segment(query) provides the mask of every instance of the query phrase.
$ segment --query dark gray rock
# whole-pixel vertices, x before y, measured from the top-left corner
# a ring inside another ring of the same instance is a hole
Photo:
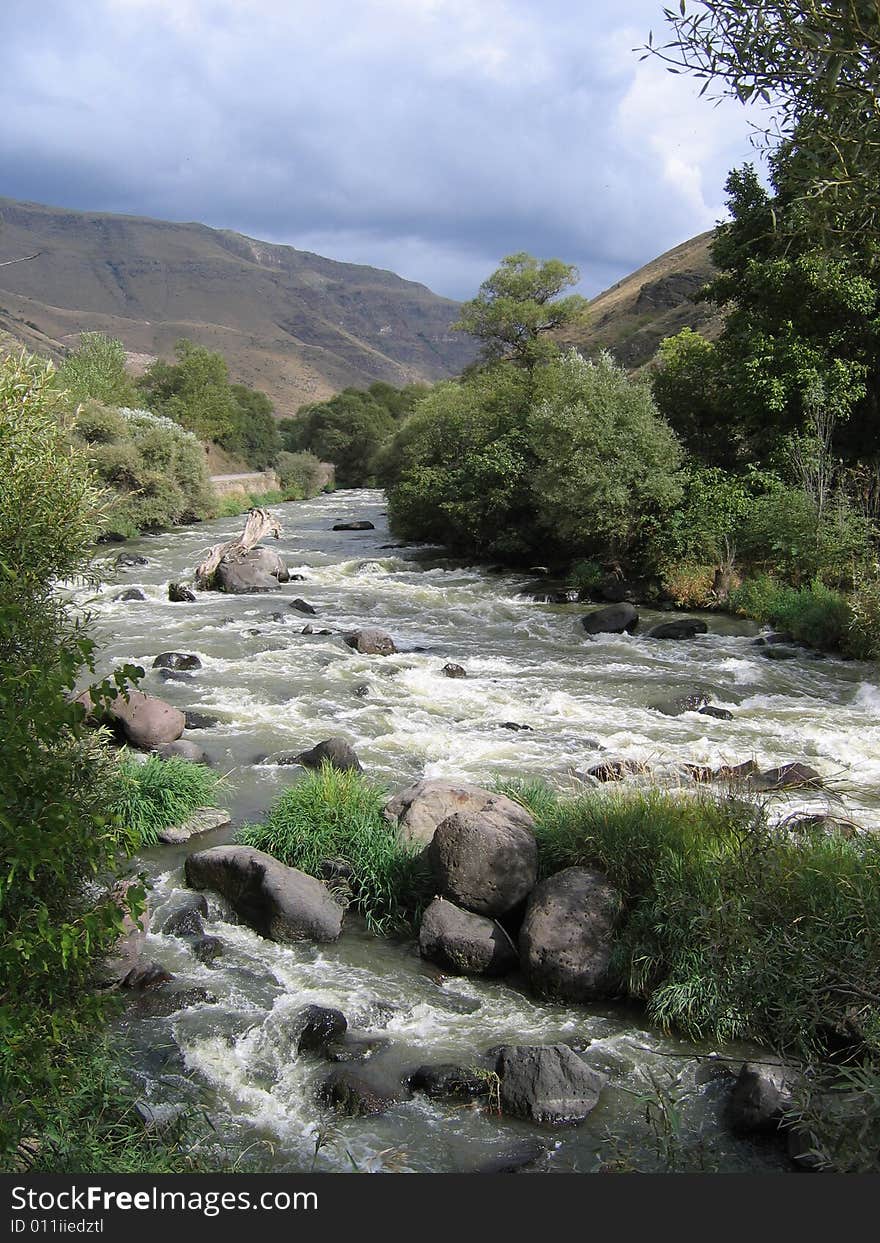
[[[481,1075],[475,1067],[465,1067],[450,1063],[433,1065],[424,1065],[417,1068],[409,1077],[409,1085],[412,1090],[422,1092],[430,1098],[470,1101],[490,1096],[491,1078],[485,1070]]]
[[[138,554],[128,553],[121,553],[115,559],[114,564],[117,569],[139,566],[145,566],[149,564],[148,558]]]
[[[395,654],[397,650],[393,638],[385,631],[375,627],[368,627],[345,634],[344,639],[347,645],[362,654],[379,655],[385,656]]]
[[[642,774],[648,771],[646,766],[642,762],[628,759],[610,759],[593,766],[587,770],[587,775],[601,782],[622,781],[628,776]]]
[[[755,787],[766,791],[803,788],[820,788],[822,784],[822,779],[820,774],[810,766],[800,762],[793,762],[763,772],[752,780]]]
[[[607,990],[607,973],[612,953],[614,933],[622,905],[621,896],[602,873],[591,869],[570,867],[541,882],[530,895],[519,937],[521,964],[532,989],[541,995],[579,1002],[586,1002],[604,996]]]
[[[344,1014],[339,1009],[312,1004],[299,1011],[293,1018],[292,1031],[296,1049],[301,1052],[321,1053],[331,1042],[341,1039],[347,1031],[348,1023]]]
[[[781,632],[769,631],[763,633],[753,640],[753,646],[780,645],[795,646],[795,641],[792,635],[787,632]]]
[[[206,964],[211,962],[223,953],[223,944],[219,937],[209,935],[204,935],[196,938],[191,947],[194,956],[202,962]]]
[[[370,694],[370,688],[368,684],[361,684],[354,688],[353,694],[359,698],[367,698]]]
[[[709,703],[710,696],[702,691],[693,691],[676,697],[653,702],[648,706],[653,710],[669,716],[676,716],[689,712],[700,710]]]
[[[163,987],[139,994],[133,1006],[138,1018],[163,1018],[198,1005],[215,1003],[217,998],[202,987],[193,987],[182,989],[171,989]]]
[[[317,615],[317,610],[311,605],[301,598],[296,598],[288,607],[300,613],[308,615]]]
[[[703,620],[686,618],[658,624],[652,627],[645,634],[646,638],[673,640],[686,640],[694,638],[697,634],[705,634],[709,631],[707,625]]]
[[[308,940],[331,943],[340,936],[344,910],[320,881],[285,865],[265,853],[246,846],[231,845],[215,847],[190,854],[185,861],[186,882],[195,889],[212,889],[226,898],[242,921],[269,939],[281,942]]]
[[[183,584],[175,582],[170,582],[168,588],[168,597],[171,602],[196,602],[197,597],[193,591]]]
[[[203,730],[213,728],[219,724],[219,718],[211,714],[203,713],[199,711],[188,710],[184,712],[185,720],[185,728],[189,730]]]
[[[432,902],[423,915],[419,935],[419,949],[422,957],[455,974],[498,976],[514,969],[518,964],[518,956],[509,936],[497,922],[462,909],[439,897]]]
[[[499,723],[499,728],[515,732],[534,732],[533,727],[528,725],[510,721]]]
[[[533,830],[490,809],[477,812],[456,813],[439,824],[427,850],[427,859],[441,895],[468,911],[493,917],[504,914],[524,900],[534,887],[537,877],[537,846]]]
[[[638,626],[639,620],[639,613],[632,604],[625,602],[620,602],[593,611],[582,618],[582,625],[586,632],[591,635],[602,633],[634,633]]]
[[[324,763],[340,771],[363,771],[359,760],[353,748],[344,738],[334,737],[319,743],[311,749],[295,756],[292,762],[300,764],[311,769],[320,769]]]
[[[794,660],[803,655],[803,651],[794,647],[776,646],[769,646],[761,649],[760,654],[766,659],[777,662]]]
[[[500,1099],[503,1112],[543,1125],[552,1126],[572,1125],[583,1121],[597,1104],[605,1080],[603,1076],[589,1067],[564,1043],[548,1046],[504,1046],[498,1054],[496,1072],[500,1079]]]
[[[162,927],[162,934],[178,937],[200,937],[204,935],[205,931],[202,919],[202,913],[207,911],[207,904],[204,897],[200,894],[202,906],[198,904],[198,899],[179,908],[166,919]]]
[[[785,1112],[794,1107],[795,1077],[783,1064],[768,1062],[744,1063],[730,1094],[727,1110],[727,1123],[736,1134],[777,1132]]]
[[[173,742],[165,744],[156,749],[155,754],[164,760],[175,758],[180,758],[192,763],[208,764],[209,760],[206,752],[197,744],[187,739],[179,739]]]
[[[449,678],[463,678],[467,677],[466,671],[461,665],[450,662],[444,665],[441,671],[443,675]]]
[[[152,668],[157,669],[184,670],[194,670],[202,668],[202,662],[196,655],[192,654],[176,652],[162,652],[152,661]]]
[[[734,714],[729,710],[706,704],[698,709],[699,714],[721,720],[728,721],[734,719]]]
[[[157,988],[173,979],[172,975],[161,965],[152,961],[145,961],[141,960],[136,963],[121,980],[121,986],[132,991],[141,992]]]
[[[341,1039],[330,1042],[324,1047],[322,1054],[325,1060],[334,1063],[351,1063],[364,1062],[379,1052],[388,1049],[391,1045],[390,1039],[386,1037],[377,1037],[357,1036],[348,1031]]]
[[[368,1063],[361,1063],[354,1066],[340,1065],[333,1069],[320,1086],[317,1096],[319,1104],[332,1107],[346,1116],[375,1116],[383,1113],[396,1104],[411,1098],[412,1092],[399,1078],[385,1069],[381,1069]]]
[[[332,529],[334,531],[363,531],[374,530],[375,526],[372,522],[365,520],[358,521],[340,522],[335,524]]]
[[[146,601],[147,597],[141,588],[128,588],[114,598],[116,602],[141,602]]]
[[[196,680],[194,674],[187,672],[162,668],[157,671],[158,676],[162,682],[191,683]]]

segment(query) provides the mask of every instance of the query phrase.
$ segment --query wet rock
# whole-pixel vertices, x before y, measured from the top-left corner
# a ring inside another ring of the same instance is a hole
[[[699,714],[716,719],[727,721],[734,719],[734,714],[730,710],[717,707],[710,704],[705,704],[697,710]]]
[[[305,625],[300,632],[303,635],[313,635],[315,632],[313,626],[310,624]]]
[[[128,909],[128,891],[139,882],[134,878],[127,878],[116,883],[111,891],[111,898],[122,914],[122,929],[119,939],[108,957],[101,965],[101,974],[107,984],[122,982],[139,966],[150,925],[150,912],[148,902],[136,919]]]
[[[168,586],[168,599],[172,602],[196,602],[197,597],[191,589],[183,584],[175,582],[171,582]]]
[[[303,614],[312,615],[317,615],[317,610],[311,605],[301,598],[297,598],[290,603],[289,608]]]
[[[761,772],[757,777],[753,778],[753,784],[758,789],[767,791],[806,788],[820,788],[823,784],[821,776],[815,769],[801,762],[794,762]]]
[[[451,992],[439,985],[435,985],[431,991],[429,1003],[436,1008],[449,1013],[472,1015],[482,1010],[482,1004],[478,999]]]
[[[152,961],[142,961],[135,964],[121,981],[122,987],[137,992],[141,992],[157,988],[173,979],[172,974],[159,964]]]
[[[156,749],[155,755],[164,760],[179,758],[192,763],[209,764],[208,757],[204,749],[190,740],[179,739],[171,743],[166,744]]]
[[[632,604],[625,602],[620,602],[593,611],[582,618],[582,625],[586,632],[591,635],[602,633],[634,633],[638,626],[639,620],[639,613]]]
[[[288,581],[292,582],[296,582],[307,581],[307,576],[298,572],[293,574],[289,574]]]
[[[344,639],[347,645],[362,654],[379,655],[385,656],[395,654],[397,650],[393,639],[387,632],[379,628],[368,627],[345,634]]]
[[[615,760],[607,760],[588,769],[586,775],[601,782],[620,781],[624,780],[627,776],[647,773],[649,769],[646,765],[639,761],[628,759],[617,759]]]
[[[348,1116],[375,1116],[383,1113],[396,1104],[411,1098],[411,1090],[390,1072],[365,1064],[341,1065],[333,1069],[321,1084],[317,1095],[318,1103],[333,1108]]]
[[[712,773],[715,780],[740,781],[752,778],[759,770],[759,765],[752,759],[733,765],[721,765]]]
[[[162,652],[152,661],[152,668],[157,669],[186,670],[193,670],[202,668],[202,661],[194,654],[175,652]]]
[[[507,1174],[526,1173],[538,1163],[546,1159],[547,1149],[537,1141],[523,1140],[509,1147],[503,1152],[493,1156],[472,1171],[476,1174]]]
[[[733,1131],[740,1134],[774,1132],[778,1130],[785,1112],[793,1108],[795,1103],[794,1094],[796,1083],[793,1073],[782,1064],[768,1061],[759,1063],[744,1063],[730,1094],[727,1110],[727,1123]]]
[[[185,1114],[185,1110],[182,1105],[170,1103],[149,1102],[140,1100],[134,1103],[134,1112],[141,1122],[146,1132],[154,1134],[161,1134],[169,1132],[181,1121]]]
[[[182,844],[197,835],[205,833],[227,825],[231,822],[231,816],[228,810],[211,807],[198,808],[187,820],[180,825],[170,827],[159,833],[158,840],[166,844]]]
[[[120,694],[113,700],[108,709],[109,716],[131,745],[147,751],[177,740],[185,728],[185,718],[182,712],[161,700],[132,689],[126,698]]]
[[[113,598],[117,602],[141,602],[146,601],[147,597],[141,588],[129,588]]]
[[[461,909],[439,897],[432,902],[423,915],[419,935],[419,948],[421,956],[456,974],[498,976],[514,969],[518,964],[517,953],[507,933],[494,921]]]
[[[672,698],[653,702],[648,706],[653,710],[669,716],[677,716],[689,712],[699,711],[709,703],[710,697],[707,693],[700,691],[694,691]]]
[[[760,653],[765,659],[776,661],[787,661],[796,659],[804,654],[801,650],[796,648],[779,646],[763,648]]]
[[[471,1101],[490,1096],[492,1077],[485,1069],[482,1074],[475,1067],[465,1067],[450,1063],[433,1065],[424,1065],[417,1068],[409,1077],[409,1087],[415,1091],[420,1091],[432,1099],[439,1099]]]
[[[149,559],[139,554],[127,553],[121,553],[114,559],[114,564],[117,569],[139,566],[145,566],[149,564]]]
[[[509,721],[505,722],[499,723],[499,728],[517,732],[523,731],[530,732],[534,732],[532,727],[528,725]]]
[[[187,902],[168,917],[162,927],[162,934],[180,937],[194,937],[203,936],[205,931],[201,916],[207,913],[207,902],[203,895],[192,895]]]
[[[206,964],[211,962],[223,954],[223,944],[219,937],[209,935],[201,935],[191,945],[192,952],[197,959]]]
[[[193,682],[196,680],[194,674],[188,672],[166,669],[162,668],[157,671],[159,678],[164,682],[176,682],[174,683]]]
[[[375,526],[372,522],[365,520],[356,521],[342,522],[334,524],[332,531],[363,531],[374,530]]]
[[[298,1052],[321,1053],[330,1042],[338,1040],[345,1035],[348,1025],[345,1015],[338,1009],[313,1004],[305,1007],[294,1016],[292,1024],[292,1032]]]
[[[645,634],[646,638],[670,640],[689,640],[700,634],[705,634],[709,631],[707,625],[703,620],[686,618],[659,624],[649,629]]]
[[[216,572],[215,579],[218,589],[230,594],[245,594],[262,593],[277,590],[280,583],[288,581],[287,569],[278,553],[258,544],[241,557],[231,561],[222,561]]]
[[[361,684],[354,688],[353,694],[359,698],[365,698],[369,697],[370,691],[369,685],[365,684]]]
[[[565,1043],[547,1046],[512,1045],[503,1047],[498,1056],[496,1071],[500,1079],[500,1102],[504,1113],[547,1126],[573,1125],[582,1121],[590,1114],[597,1103],[606,1079],[589,1067]]]
[[[444,665],[441,671],[444,676],[455,679],[468,677],[466,671],[461,665],[450,662]]]
[[[291,761],[312,769],[320,769],[325,763],[340,771],[363,771],[362,767],[355,751],[344,738],[334,737],[319,743],[310,750],[300,753]]]
[[[232,845],[216,847],[191,854],[185,859],[186,882],[195,889],[212,889],[226,898],[243,922],[270,939],[281,942],[308,940],[331,943],[340,936],[344,910],[320,881],[285,865],[265,853],[246,846]]]
[[[537,881],[537,846],[533,829],[489,809],[478,812],[457,812],[438,825],[427,851],[427,859],[441,895],[468,911],[494,917],[510,911],[526,898]]]
[[[780,645],[778,644],[791,646],[795,645],[795,641],[792,635],[787,632],[781,632],[769,631],[763,633],[753,640],[753,646]]]
[[[388,801],[384,813],[387,820],[396,826],[402,840],[425,847],[429,845],[439,824],[457,812],[490,813],[495,818],[502,819],[533,832],[535,823],[525,808],[507,797],[466,782],[443,778],[439,779],[421,779],[403,789]]]
[[[219,718],[213,715],[191,710],[186,710],[184,714],[185,718],[185,728],[188,730],[200,730],[213,728],[219,724]]]
[[[375,1037],[355,1036],[349,1031],[339,1040],[330,1042],[324,1047],[322,1055],[328,1061],[334,1063],[349,1063],[366,1061],[377,1053],[388,1049],[391,1045],[391,1041],[386,1037]]]
[[[134,1004],[138,1018],[163,1018],[198,1005],[215,1003],[217,998],[202,987],[192,987],[184,989],[169,989],[162,987],[140,994]]]
[[[588,868],[570,867],[542,881],[529,897],[519,939],[521,963],[531,988],[540,995],[578,1002],[587,1002],[605,995],[615,929],[622,907],[621,896],[602,873]]]

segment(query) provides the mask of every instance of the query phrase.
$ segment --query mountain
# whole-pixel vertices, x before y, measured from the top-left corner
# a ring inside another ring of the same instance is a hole
[[[323,399],[347,386],[366,386],[378,379],[400,384],[458,374],[473,358],[477,347],[467,336],[449,331],[459,305],[388,271],[330,260],[310,253],[194,223],[178,223],[103,213],[85,213],[0,198],[0,261],[39,252],[35,260],[0,267],[0,346],[18,341],[38,352],[59,357],[86,331],[102,331],[123,340],[136,372],[158,356],[170,358],[176,341],[185,336],[226,356],[232,379],[264,390],[274,399],[279,416],[289,415],[303,402]]]
[[[709,254],[713,234],[711,230],[671,249],[591,300],[589,320],[585,327],[567,331],[563,340],[589,356],[607,348],[621,364],[632,369],[640,368],[652,359],[662,339],[689,327],[712,339],[720,329],[722,318],[712,304],[693,302],[692,297],[716,272]]]

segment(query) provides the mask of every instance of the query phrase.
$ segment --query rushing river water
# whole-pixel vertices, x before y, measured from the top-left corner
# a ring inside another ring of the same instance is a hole
[[[457,776],[484,783],[498,777],[540,775],[565,788],[602,756],[638,759],[661,780],[680,781],[684,763],[715,765],[755,758],[763,768],[802,759],[824,774],[833,790],[832,809],[880,828],[880,689],[875,666],[829,659],[768,660],[752,642],[755,626],[723,617],[708,617],[711,634],[682,643],[623,636],[586,637],[580,625],[584,605],[544,606],[522,595],[524,576],[451,565],[428,550],[394,546],[388,533],[382,493],[360,491],[275,507],[285,531],[277,546],[291,573],[304,576],[269,595],[238,596],[202,592],[194,605],[168,602],[167,583],[189,577],[209,545],[239,532],[243,519],[229,519],[132,541],[124,551],[145,555],[150,563],[120,571],[95,602],[103,672],[124,660],[147,668],[143,690],[218,719],[212,728],[188,732],[232,783],[225,799],[235,824],[258,815],[300,770],[262,762],[277,751],[302,750],[337,733],[351,741],[368,773],[395,789],[420,776]],[[729,1137],[720,1121],[729,1081],[712,1048],[691,1046],[650,1028],[635,1009],[541,1005],[510,983],[443,978],[420,961],[415,947],[371,938],[350,915],[340,942],[327,947],[274,945],[239,924],[212,898],[207,931],[223,940],[224,954],[209,964],[198,963],[183,940],[152,931],[146,951],[183,985],[203,988],[212,998],[165,1017],[128,1016],[134,1072],[151,1102],[194,1105],[207,1112],[221,1142],[243,1162],[281,1170],[334,1169],[443,1171],[488,1168],[540,1143],[540,1169],[585,1172],[614,1161],[664,1169],[664,1123],[646,1124],[645,1096],[678,1102],[681,1147],[713,1169],[783,1169],[783,1157]],[[374,1055],[396,1073],[430,1061],[467,1063],[494,1044],[568,1041],[610,1077],[598,1106],[582,1126],[552,1134],[496,1116],[490,1109],[439,1104],[419,1095],[375,1119],[330,1117],[314,1103],[325,1062],[290,1053],[289,1017],[310,1002],[341,1008],[357,1031],[390,1039],[389,1048]],[[183,848],[160,847],[141,861],[152,880],[153,930],[181,898]],[[734,713],[733,721],[659,714],[650,703],[698,689]],[[394,636],[400,654],[384,658],[353,654],[339,633],[363,625],[380,625]],[[150,667],[156,654],[171,650],[196,653],[203,666],[190,680],[163,682]],[[828,794],[779,803],[778,815],[796,808],[827,809]],[[334,521],[369,519],[374,531],[332,532]],[[234,827],[192,840],[196,849],[231,839]],[[465,666],[467,679],[448,679],[440,670],[450,660]],[[146,602],[117,601],[122,588],[141,586]],[[288,607],[299,596],[316,608],[310,618]],[[305,624],[332,634],[302,634]],[[720,1050],[734,1061],[743,1049]]]

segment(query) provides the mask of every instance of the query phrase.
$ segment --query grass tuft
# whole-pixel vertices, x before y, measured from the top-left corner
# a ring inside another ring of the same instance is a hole
[[[134,850],[157,844],[159,833],[186,820],[200,807],[216,805],[221,778],[204,765],[193,763],[177,757],[165,760],[152,756],[142,763],[124,755],[118,763],[109,792],[108,812],[131,838]]]

